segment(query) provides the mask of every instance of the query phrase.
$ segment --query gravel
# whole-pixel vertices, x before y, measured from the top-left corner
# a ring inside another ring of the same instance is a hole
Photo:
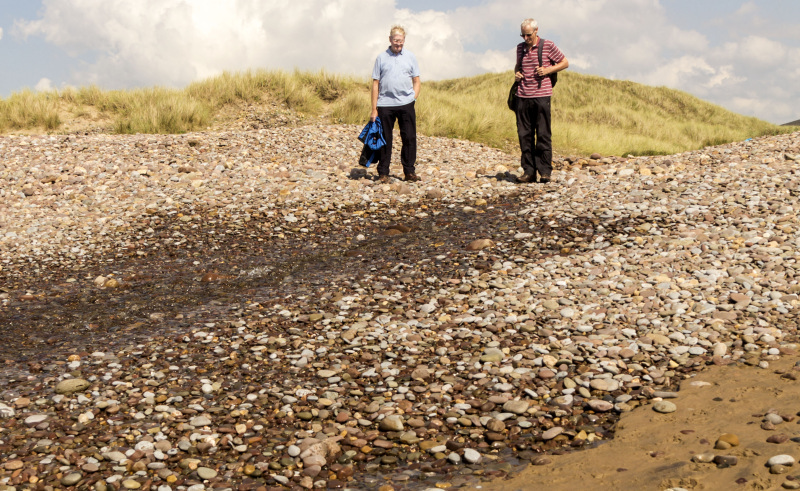
[[[516,158],[476,143],[420,136],[418,171],[423,182],[381,184],[357,165],[359,127],[310,126],[178,135],[0,136],[0,280],[0,309],[20,320],[5,322],[4,375],[8,381],[0,390],[0,487],[59,486],[165,489],[324,487],[377,488],[389,479],[395,488],[419,489],[467,484],[512,473],[516,462],[549,463],[540,453],[566,451],[612,437],[615,417],[640,405],[670,411],[675,383],[710,364],[741,363],[764,368],[783,355],[796,353],[800,231],[798,208],[800,133],[753,139],[670,156],[644,157],[558,158],[551,184],[516,184]],[[135,265],[156,270],[149,282],[164,279],[176,260],[191,270],[193,288],[225,295],[202,306],[153,302],[136,314],[140,320],[106,332],[107,345],[48,344],[42,326],[102,305],[106,308],[72,331],[110,324],[143,284],[117,271]],[[244,251],[298,267],[328,245],[340,250],[309,270],[237,264]],[[736,466],[737,457],[716,455],[718,466]],[[60,305],[59,298],[86,294],[87,301]],[[211,256],[229,262],[202,271]]]

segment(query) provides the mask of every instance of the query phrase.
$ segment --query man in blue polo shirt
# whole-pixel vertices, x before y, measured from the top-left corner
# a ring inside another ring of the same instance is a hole
[[[416,156],[416,125],[415,102],[419,95],[421,87],[419,66],[414,54],[403,48],[405,39],[405,30],[399,26],[393,26],[390,31],[390,46],[386,51],[379,54],[375,62],[372,75],[373,81],[371,96],[371,113],[370,120],[374,121],[376,117],[380,118],[386,143],[380,151],[378,168],[379,182],[385,183],[390,181],[389,173],[392,149],[392,131],[397,120],[402,141],[401,156],[405,180],[411,182],[421,181],[415,171]]]

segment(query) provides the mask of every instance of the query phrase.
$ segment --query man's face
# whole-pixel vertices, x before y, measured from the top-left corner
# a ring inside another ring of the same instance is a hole
[[[521,29],[521,33],[520,35],[525,41],[528,46],[533,46],[535,43],[536,36],[538,29],[535,29],[530,26],[528,26]]]
[[[399,53],[402,51],[404,43],[404,36],[395,34],[397,35],[390,36],[391,50],[395,53]]]

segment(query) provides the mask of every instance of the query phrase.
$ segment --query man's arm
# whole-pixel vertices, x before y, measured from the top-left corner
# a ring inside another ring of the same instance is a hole
[[[421,89],[421,84],[420,77],[418,76],[416,77],[412,77],[412,82],[415,95],[415,101],[419,97]]]
[[[374,121],[378,116],[377,104],[379,92],[379,85],[380,81],[376,79],[373,79],[371,94],[371,110],[370,121]]]
[[[540,75],[545,76],[551,74],[556,73],[565,69],[568,68],[569,64],[568,60],[564,57],[561,62],[560,62],[555,65],[549,66],[550,67],[541,68],[541,72]]]

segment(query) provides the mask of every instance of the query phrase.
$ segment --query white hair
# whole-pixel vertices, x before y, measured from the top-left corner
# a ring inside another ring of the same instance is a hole
[[[532,18],[529,18],[524,20],[521,24],[521,29],[523,29],[527,27],[530,27],[535,30],[538,29],[538,24],[536,20]]]
[[[392,37],[395,35],[400,35],[404,37],[405,39],[406,33],[404,27],[399,25],[394,25],[390,30],[390,37]]]

